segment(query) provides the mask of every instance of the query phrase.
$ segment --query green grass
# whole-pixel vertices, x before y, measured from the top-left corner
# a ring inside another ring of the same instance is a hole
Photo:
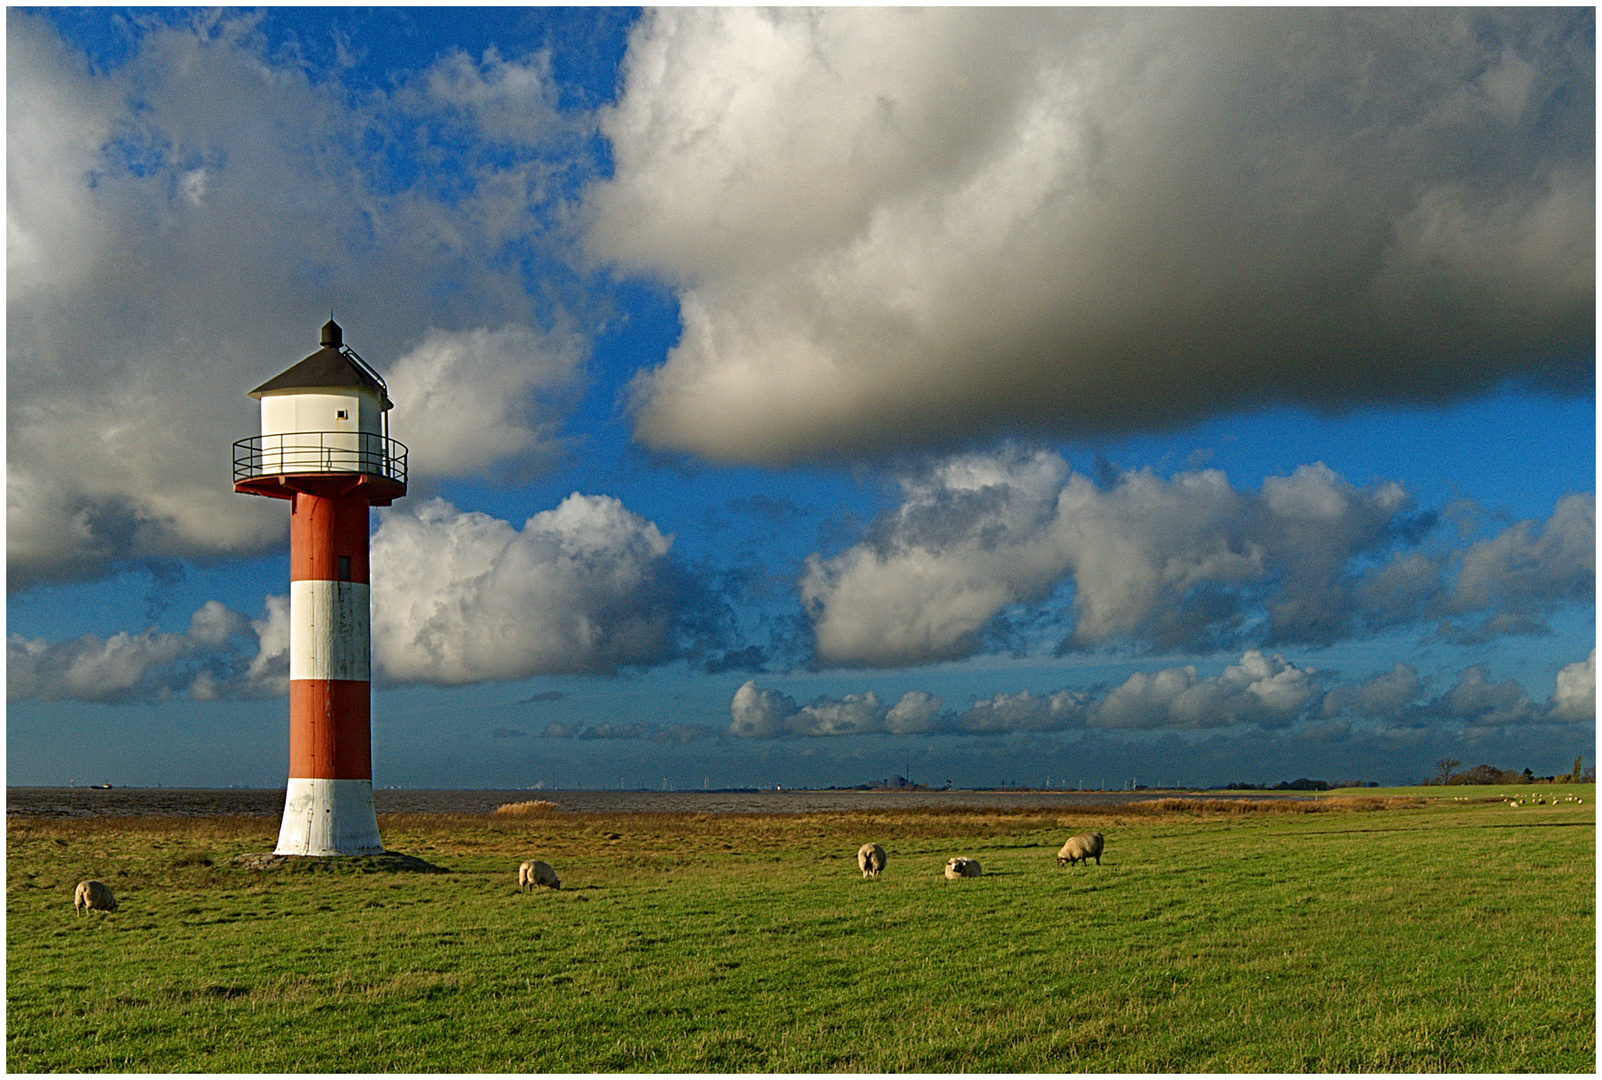
[[[1088,811],[894,811],[824,815],[410,815],[380,819],[387,845],[450,869],[448,874],[261,872],[227,867],[230,855],[271,849],[277,821],[257,819],[7,822],[7,1067],[12,1071],[1294,1072],[1594,1072],[1595,1062],[1594,805],[1587,801],[1514,809],[1502,802],[1335,801],[1251,810],[1226,801]],[[1107,834],[1103,865],[1058,870],[1055,849],[1083,827]],[[118,893],[119,911],[75,917],[70,890],[82,876],[104,879]],[[552,862],[563,890],[519,895],[515,866],[530,856]],[[861,880],[853,856],[867,838],[885,845],[891,860],[882,880]],[[955,853],[980,859],[985,877],[947,883],[940,868]]]
[[[1337,789],[1324,792],[1299,793],[1321,799],[1337,799],[1359,795],[1383,797],[1412,797],[1435,801],[1458,801],[1516,799],[1528,802],[1541,798],[1547,803],[1582,800],[1588,804],[1595,795],[1595,785],[1562,781],[1554,783],[1526,784],[1460,785],[1371,789]]]

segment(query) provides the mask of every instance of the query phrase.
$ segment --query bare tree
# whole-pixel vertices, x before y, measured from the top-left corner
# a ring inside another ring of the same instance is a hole
[[[1438,776],[1434,782],[1439,785],[1444,785],[1448,783],[1453,769],[1460,765],[1461,761],[1457,759],[1444,758],[1437,761]]]

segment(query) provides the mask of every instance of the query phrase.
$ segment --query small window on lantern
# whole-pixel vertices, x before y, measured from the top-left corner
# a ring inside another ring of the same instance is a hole
[[[348,410],[342,409],[337,411],[337,418],[342,420],[344,419],[348,419]]]

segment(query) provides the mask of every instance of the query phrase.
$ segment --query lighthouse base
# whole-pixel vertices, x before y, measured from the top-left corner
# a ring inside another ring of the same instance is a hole
[[[275,855],[341,856],[377,854],[384,851],[377,827],[370,779],[311,779],[290,777],[288,781],[284,813]]]

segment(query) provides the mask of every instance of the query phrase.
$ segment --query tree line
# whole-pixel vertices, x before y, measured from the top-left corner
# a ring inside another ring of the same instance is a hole
[[[1455,771],[1463,762],[1452,758],[1439,759],[1436,763],[1436,775],[1422,783],[1429,786],[1551,783],[1595,783],[1595,766],[1582,770],[1583,760],[1581,756],[1576,756],[1572,769],[1568,774],[1536,776],[1528,766],[1520,772],[1482,764],[1460,772]]]
[[[1320,779],[1311,779],[1303,777],[1292,781],[1283,781],[1273,784],[1234,782],[1208,790],[1258,790],[1325,791],[1349,788],[1380,787],[1379,782],[1370,780],[1353,780],[1332,782]]]

